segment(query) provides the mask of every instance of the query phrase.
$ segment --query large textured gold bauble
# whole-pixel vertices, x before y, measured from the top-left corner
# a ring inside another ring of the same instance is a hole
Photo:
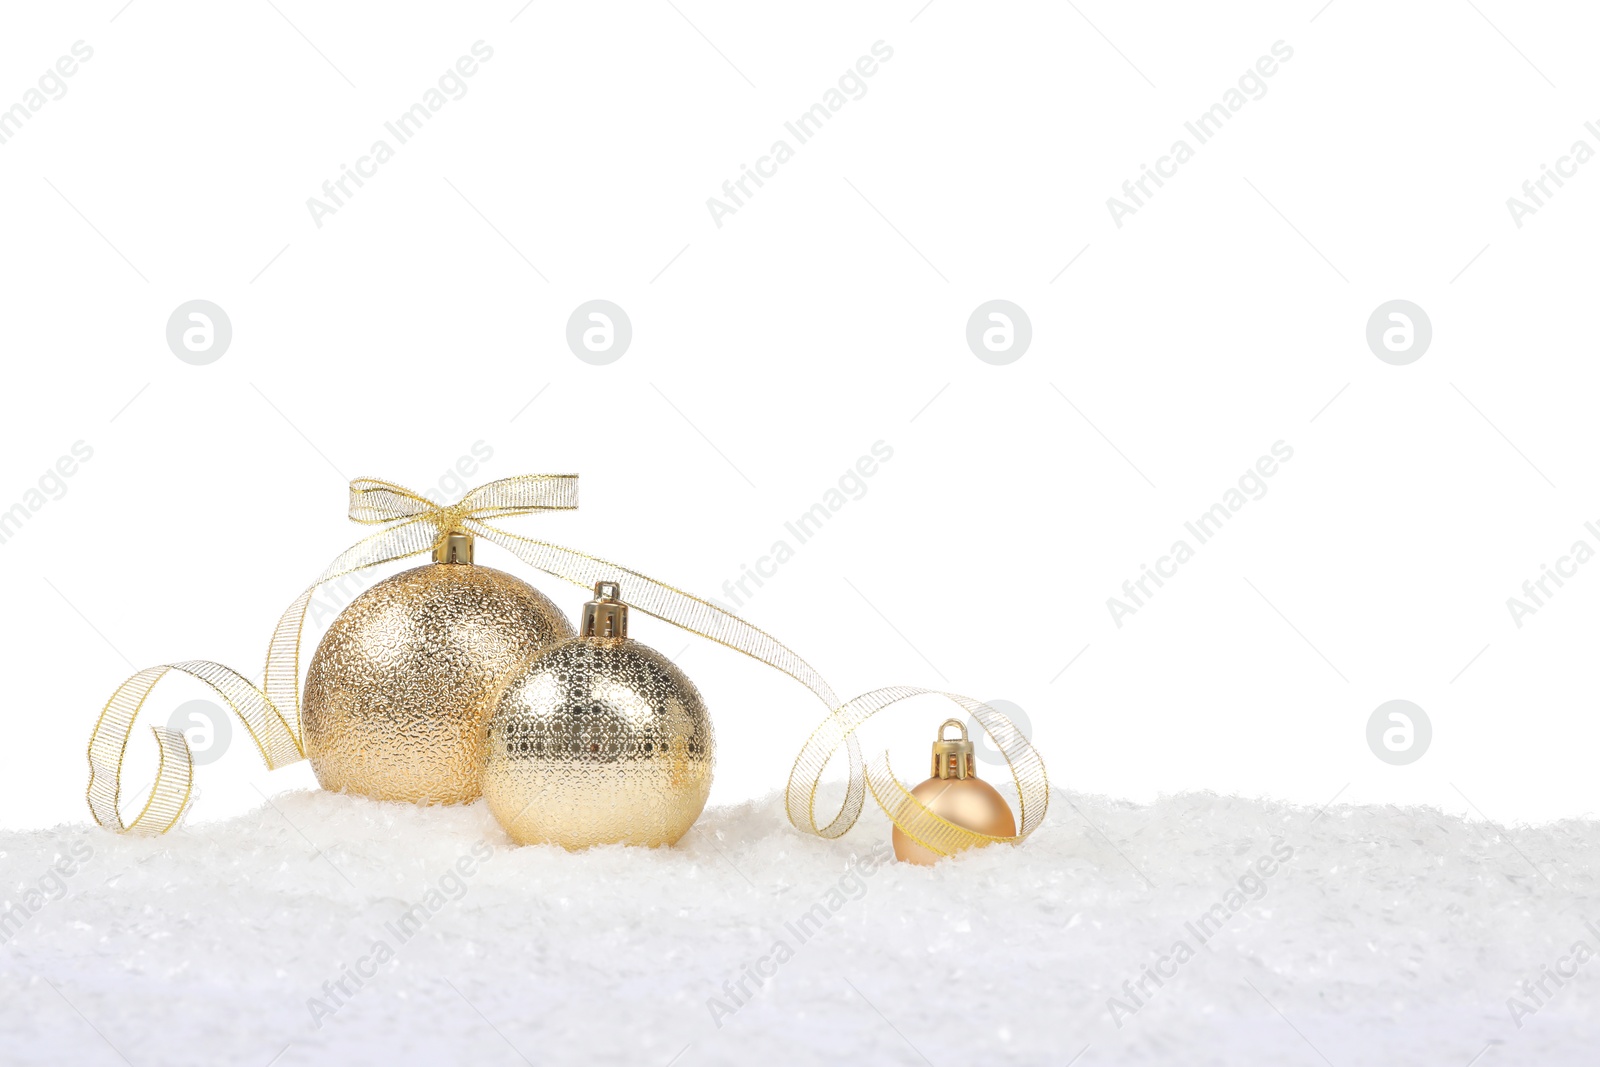
[[[1014,817],[1002,795],[986,782],[976,777],[943,779],[934,777],[911,789],[911,794],[935,815],[971,831],[996,837],[1013,837],[1016,833]],[[898,860],[920,865],[931,865],[944,857],[907,836],[896,825],[892,834],[893,847]]]
[[[545,653],[526,667],[506,689],[490,723],[483,792],[493,814],[518,844],[555,843],[574,850],[608,842],[648,846],[671,845],[685,834],[704,808],[711,787],[714,743],[710,719],[695,685],[665,656],[633,640],[579,638]]]
[[[462,563],[434,563],[393,576],[362,594],[334,621],[319,646],[308,673],[303,704],[304,741],[318,780],[325,789],[413,803],[462,803],[480,797],[485,730],[500,690],[526,660],[574,635],[569,619],[546,597],[516,577],[494,569]]]

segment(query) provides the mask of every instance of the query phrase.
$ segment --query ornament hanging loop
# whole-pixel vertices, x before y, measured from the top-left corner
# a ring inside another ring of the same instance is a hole
[[[976,776],[974,766],[974,745],[969,738],[965,724],[960,719],[950,718],[942,723],[932,747],[932,776],[941,779],[955,779],[962,780]],[[959,732],[959,738],[948,740],[945,736],[947,728],[955,726]]]
[[[432,554],[433,562],[441,564],[472,564],[474,560],[475,539],[471,533],[458,529],[452,529],[435,544]]]
[[[579,633],[584,638],[608,641],[626,639],[628,631],[628,605],[621,600],[620,587],[617,582],[601,580],[594,583],[594,598],[584,604]]]

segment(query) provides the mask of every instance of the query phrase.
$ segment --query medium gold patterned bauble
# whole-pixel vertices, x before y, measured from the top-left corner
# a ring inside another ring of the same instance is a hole
[[[608,842],[652,846],[676,843],[704,809],[712,782],[713,734],[707,711],[693,683],[667,657],[627,637],[627,609],[614,582],[600,582],[584,613],[579,636],[531,661],[506,688],[490,721],[483,790],[491,812],[519,844],[552,843],[574,850]]]
[[[938,737],[933,745],[932,777],[910,790],[911,794],[935,815],[964,829],[998,838],[1014,837],[1016,833],[1014,817],[1004,798],[991,786],[977,777],[973,759],[975,749],[962,722],[951,718],[941,725]],[[891,836],[897,859],[919,865],[930,865],[945,857],[904,834],[897,825]],[[960,730],[960,738],[946,740],[943,733],[951,725]]]
[[[573,636],[571,623],[549,599],[513,575],[471,563],[471,538],[453,533],[431,564],[388,578],[356,598],[330,626],[309,668],[303,705],[305,750],[323,788],[380,799],[427,803],[462,803],[480,797],[485,731],[496,697],[514,672],[531,657]]]

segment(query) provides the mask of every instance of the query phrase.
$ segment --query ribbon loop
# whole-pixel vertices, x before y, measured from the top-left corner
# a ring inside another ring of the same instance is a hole
[[[348,517],[355,522],[365,524],[382,524],[430,513],[438,509],[438,505],[395,484],[375,479],[357,478],[350,483]]]
[[[472,490],[455,505],[440,504],[394,483],[375,478],[356,478],[349,485],[349,517],[354,522],[371,525],[384,524],[411,518],[431,517],[443,522],[467,517],[486,518],[503,517],[543,510],[572,510],[578,507],[578,475],[522,475],[494,481]]]
[[[90,740],[88,801],[97,824],[119,832],[159,834],[175,826],[192,794],[192,758],[183,734],[153,726],[162,757],[150,797],[138,817],[125,826],[118,810],[123,762],[131,727],[151,691],[170,670],[187,674],[209,685],[245,724],[266,765],[273,769],[305,758],[300,712],[300,646],[305,619],[315,590],[323,583],[360,570],[429,552],[454,530],[464,530],[504,548],[534,568],[589,590],[601,580],[619,581],[627,602],[638,610],[747,655],[792,677],[812,692],[830,711],[797,756],[786,790],[786,811],[796,828],[827,838],[841,837],[857,820],[869,791],[899,829],[934,851],[946,854],[997,839],[968,831],[931,813],[894,777],[886,756],[865,764],[856,731],[867,719],[899,701],[938,691],[903,686],[876,690],[841,704],[831,687],[807,662],[767,633],[713,603],[606,560],[504,531],[487,520],[578,507],[577,475],[523,475],[493,481],[470,491],[455,505],[437,503],[402,486],[379,479],[357,478],[349,486],[349,519],[382,528],[342,552],[281,616],[270,643],[260,689],[229,668],[207,661],[189,661],[144,669],[123,682],[103,709]],[[1048,783],[1040,755],[1007,718],[986,704],[956,694],[940,693],[971,713],[1003,753],[1017,788],[1021,819],[1015,841],[1025,838],[1040,824],[1048,804]],[[848,754],[848,787],[839,811],[822,826],[816,816],[817,791],[826,768],[841,746]]]

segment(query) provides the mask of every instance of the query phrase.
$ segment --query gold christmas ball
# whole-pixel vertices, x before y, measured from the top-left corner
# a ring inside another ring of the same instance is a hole
[[[483,792],[493,815],[518,844],[554,843],[573,850],[610,842],[653,847],[673,844],[686,833],[704,808],[711,787],[714,743],[710,719],[695,685],[665,656],[626,637],[626,609],[613,582],[596,586],[596,599],[586,605],[579,637],[549,650],[525,666],[503,692],[489,724]]]
[[[386,579],[356,598],[333,623],[320,644],[308,672],[303,703],[303,729],[307,754],[322,788],[380,799],[425,803],[464,803],[480,797],[486,729],[497,695],[516,670],[529,658],[573,636],[571,623],[547,597],[511,574],[465,562],[435,562]]]
[[[990,785],[976,776],[973,743],[968,739],[965,725],[952,718],[943,723],[933,747],[933,776],[910,790],[911,794],[935,815],[967,830],[995,837],[1013,837],[1016,833],[1014,817],[1004,798]],[[921,865],[932,865],[944,857],[907,836],[896,825],[892,834],[893,847],[898,860]],[[954,725],[960,729],[960,739],[944,740],[945,728]]]

